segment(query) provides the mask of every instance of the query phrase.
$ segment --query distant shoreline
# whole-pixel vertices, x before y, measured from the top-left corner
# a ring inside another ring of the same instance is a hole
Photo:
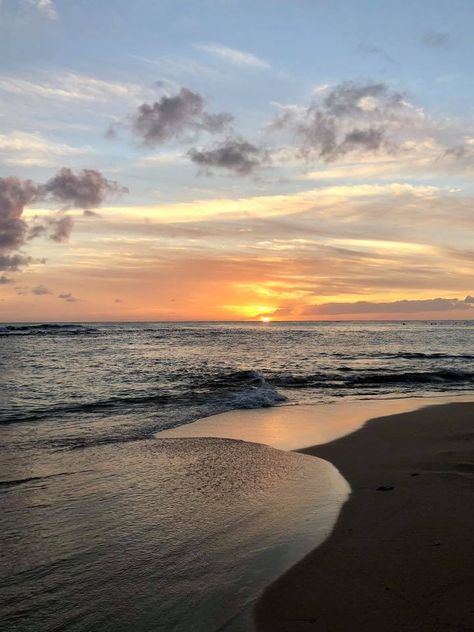
[[[331,631],[397,632],[401,629],[422,632],[474,628],[474,610],[470,607],[473,585],[474,551],[470,544],[474,527],[472,500],[474,463],[473,438],[474,402],[439,404],[414,411],[374,419],[355,432],[326,444],[299,450],[304,453],[326,459],[338,468],[354,490],[344,506],[332,535],[320,546],[266,589],[255,607],[255,624],[258,632],[303,632],[315,630]]]

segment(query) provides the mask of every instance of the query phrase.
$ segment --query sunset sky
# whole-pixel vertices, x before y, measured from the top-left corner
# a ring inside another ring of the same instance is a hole
[[[0,0],[0,321],[163,320],[229,320],[269,318],[280,320],[474,318],[474,83],[472,79],[474,6],[473,0],[251,0]]]

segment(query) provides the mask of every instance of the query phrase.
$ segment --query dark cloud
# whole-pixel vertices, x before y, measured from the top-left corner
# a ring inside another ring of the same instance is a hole
[[[58,299],[59,298],[67,302],[73,303],[79,301],[79,299],[75,297],[70,293],[62,293],[58,295]]]
[[[212,172],[212,169],[225,169],[242,176],[249,174],[269,161],[268,153],[243,139],[235,138],[228,138],[223,142],[208,150],[191,149],[188,154],[192,161],[196,164],[206,173]]]
[[[459,173],[466,172],[470,174],[474,165],[474,145],[470,143],[468,144],[459,144],[448,148],[442,152],[436,160],[436,162],[441,162],[445,168],[454,172]]]
[[[462,165],[467,166],[471,165],[474,161],[474,146],[470,144],[468,145],[460,144],[449,148],[444,151],[442,158],[446,158],[456,162]]]
[[[352,303],[327,303],[316,305],[306,307],[303,312],[306,315],[333,315],[368,314],[388,314],[392,313],[401,314],[432,312],[467,311],[473,310],[469,301],[465,300],[472,297],[467,297],[463,300],[459,299],[440,298],[420,300],[402,300],[391,302],[378,302],[360,301]]]
[[[118,134],[116,128],[113,124],[110,124],[106,131],[104,135],[107,140],[115,140]]]
[[[44,234],[46,230],[46,227],[42,224],[35,224],[28,226],[27,239],[28,240],[32,240]],[[32,221],[34,222],[38,219],[36,218]]]
[[[22,216],[25,206],[35,201],[38,197],[39,191],[38,186],[34,184],[31,180],[21,180],[12,176],[0,179],[0,253],[4,250],[15,250],[21,247],[24,243],[27,231],[27,225]]]
[[[449,157],[451,157],[459,160],[465,158],[468,153],[468,151],[465,146],[461,144],[447,149],[444,153],[444,156]]]
[[[383,130],[374,128],[367,128],[365,129],[355,129],[346,135],[339,148],[339,152],[344,154],[357,149],[360,148],[365,151],[376,151],[382,146],[384,139],[384,134]]]
[[[4,254],[0,251],[0,271],[18,271],[22,267],[28,265],[34,261],[31,257],[18,254],[14,254],[10,255]]]
[[[0,285],[4,285],[13,283],[14,281],[14,279],[7,277],[3,275],[0,275]]]
[[[357,48],[358,52],[365,55],[369,55],[378,57],[388,62],[393,62],[393,60],[389,54],[387,53],[385,49],[379,46],[374,45],[370,45],[361,43]]]
[[[378,83],[372,82],[361,84],[354,82],[344,82],[331,89],[323,99],[323,108],[327,114],[339,117],[354,116],[362,116],[370,112],[374,113],[378,115],[382,114],[384,119],[386,114],[391,108],[399,106],[403,101],[403,94],[391,91],[386,84],[379,82]],[[363,101],[369,98],[375,99],[373,107],[368,108]]]
[[[327,162],[336,160],[350,153],[374,153],[383,148],[390,150],[397,146],[390,132],[398,132],[407,122],[409,115],[403,95],[390,89],[386,84],[379,82],[358,83],[354,82],[344,82],[333,87],[304,110],[294,108],[288,109],[271,123],[270,130],[280,130],[289,129],[296,133],[300,146],[300,153],[307,158],[319,158]]]
[[[223,131],[233,119],[233,116],[225,112],[214,114],[209,113],[204,109],[205,103],[204,99],[200,94],[183,87],[178,94],[171,96],[164,96],[158,101],[151,104],[143,103],[131,118],[133,130],[145,146],[155,146],[174,139],[180,139],[185,133],[204,131],[211,133],[218,133]]]
[[[99,171],[87,169],[75,174],[69,168],[64,168],[45,184],[37,184],[29,180],[22,180],[13,176],[0,178],[0,270],[16,270],[32,262],[31,258],[17,252],[29,241],[51,230],[50,239],[57,242],[66,241],[73,226],[73,219],[66,215],[45,217],[39,224],[37,217],[28,225],[23,216],[23,212],[26,206],[42,201],[58,203],[68,208],[81,208],[87,211],[100,205],[108,195],[124,193],[128,190],[116,182],[106,179]]]
[[[53,292],[46,287],[42,285],[35,286],[37,287],[32,288],[31,293],[37,296],[49,295],[53,294],[51,293]]]
[[[53,218],[49,220],[49,226],[53,229],[49,237],[53,242],[60,243],[67,242],[69,238],[71,232],[74,225],[74,221],[73,218],[67,215],[62,216],[57,218]]]
[[[448,33],[442,32],[429,31],[422,34],[421,41],[423,44],[432,48],[445,48],[449,47],[450,43],[450,37]]]
[[[101,172],[91,169],[86,169],[75,175],[70,168],[63,168],[50,180],[42,187],[46,197],[50,195],[53,199],[70,207],[84,209],[88,209],[97,207],[101,205],[107,196],[127,193],[128,189],[120,185],[115,181],[111,181],[104,177]]]

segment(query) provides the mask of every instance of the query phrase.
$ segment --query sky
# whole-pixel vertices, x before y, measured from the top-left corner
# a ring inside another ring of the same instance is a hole
[[[472,80],[474,1],[468,0],[195,0],[0,0],[0,321],[279,320],[474,319],[474,84]]]

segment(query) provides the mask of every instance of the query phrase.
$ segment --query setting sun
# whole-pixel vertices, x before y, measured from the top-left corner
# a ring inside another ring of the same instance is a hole
[[[271,322],[271,318],[266,316],[264,316],[260,318],[260,321],[263,323],[267,323]]]

